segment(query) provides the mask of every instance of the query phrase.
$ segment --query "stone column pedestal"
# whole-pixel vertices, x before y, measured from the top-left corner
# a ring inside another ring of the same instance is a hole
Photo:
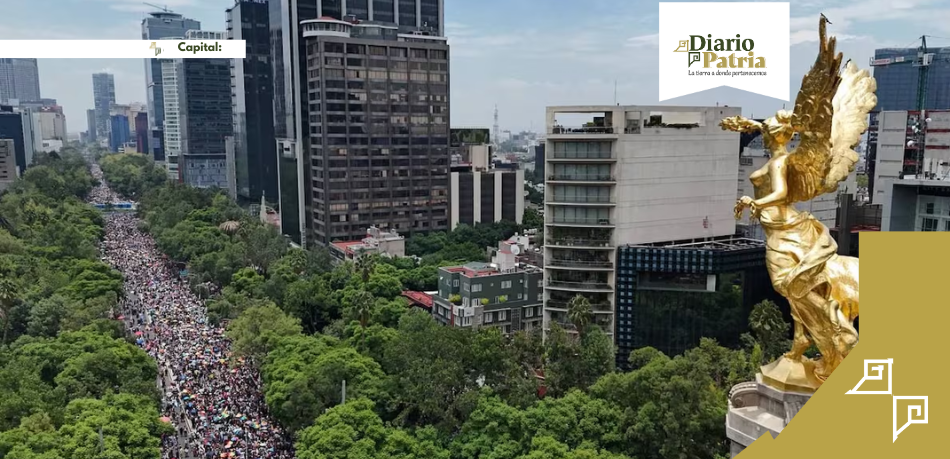
[[[785,390],[778,390],[764,383],[761,374],[756,374],[756,381],[738,384],[730,391],[728,400],[729,404],[726,422],[727,437],[730,441],[731,457],[734,457],[768,431],[775,438],[814,394]]]

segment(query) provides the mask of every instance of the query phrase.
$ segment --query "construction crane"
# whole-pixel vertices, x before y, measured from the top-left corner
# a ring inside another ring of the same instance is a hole
[[[167,8],[167,4],[166,6],[161,6],[145,2],[142,3],[146,5],[161,10],[166,13],[172,13],[173,11]]]
[[[897,56],[893,58],[871,59],[870,66],[885,66],[909,63],[918,68],[918,79],[916,99],[916,109],[918,113],[918,120],[915,126],[915,140],[912,145],[916,146],[918,151],[914,161],[915,171],[915,176],[919,177],[922,171],[925,151],[926,111],[927,85],[930,65],[934,62],[935,53],[929,52],[926,40],[928,36],[923,34],[920,38],[921,42],[915,59],[909,60],[902,56]]]

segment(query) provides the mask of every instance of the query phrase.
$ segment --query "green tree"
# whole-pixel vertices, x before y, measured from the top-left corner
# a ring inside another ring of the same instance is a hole
[[[768,300],[764,300],[754,306],[749,318],[749,326],[752,335],[744,334],[743,339],[750,348],[757,345],[761,348],[763,360],[762,364],[772,361],[787,352],[791,348],[790,331],[790,325],[785,321],[779,308],[776,304]]]
[[[244,311],[236,320],[229,324],[226,335],[233,341],[233,350],[236,355],[249,357],[258,362],[262,361],[269,351],[275,347],[282,338],[299,334],[302,330],[299,319],[294,318],[287,315],[271,302],[263,306],[254,306]]]
[[[0,318],[3,322],[3,327],[2,338],[0,338],[0,346],[6,343],[7,337],[10,327],[12,309],[18,297],[18,288],[12,279],[4,278],[0,278]]]

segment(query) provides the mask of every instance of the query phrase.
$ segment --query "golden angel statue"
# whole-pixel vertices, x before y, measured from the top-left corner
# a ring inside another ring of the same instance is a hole
[[[876,105],[876,83],[866,70],[860,70],[849,60],[841,70],[842,55],[835,52],[835,38],[826,38],[826,19],[822,15],[819,27],[819,52],[815,64],[805,76],[792,113],[784,110],[761,123],[737,116],[722,120],[723,129],[741,132],[760,132],[771,155],[769,163],[749,176],[756,197],[741,197],[735,208],[737,220],[747,207],[760,223],[766,236],[766,262],[774,288],[789,301],[794,322],[794,338],[792,348],[781,360],[762,368],[762,378],[780,388],[814,390],[829,376],[857,343],[858,335],[853,323],[858,314],[858,258],[838,256],[836,243],[825,226],[808,213],[796,210],[794,203],[805,202],[827,193],[836,193],[840,183],[849,176],[859,158],[854,149],[868,126],[868,114]],[[802,356],[812,344],[816,346],[822,356],[816,363]],[[797,133],[800,143],[793,151],[787,151],[787,145]]]

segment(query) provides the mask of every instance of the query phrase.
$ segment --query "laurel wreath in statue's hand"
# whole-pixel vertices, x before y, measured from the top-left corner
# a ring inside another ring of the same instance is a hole
[[[747,196],[743,196],[743,197],[739,199],[734,209],[736,219],[741,220],[743,212],[746,208],[750,208],[752,213],[752,218],[758,218],[760,210],[752,198]]]

